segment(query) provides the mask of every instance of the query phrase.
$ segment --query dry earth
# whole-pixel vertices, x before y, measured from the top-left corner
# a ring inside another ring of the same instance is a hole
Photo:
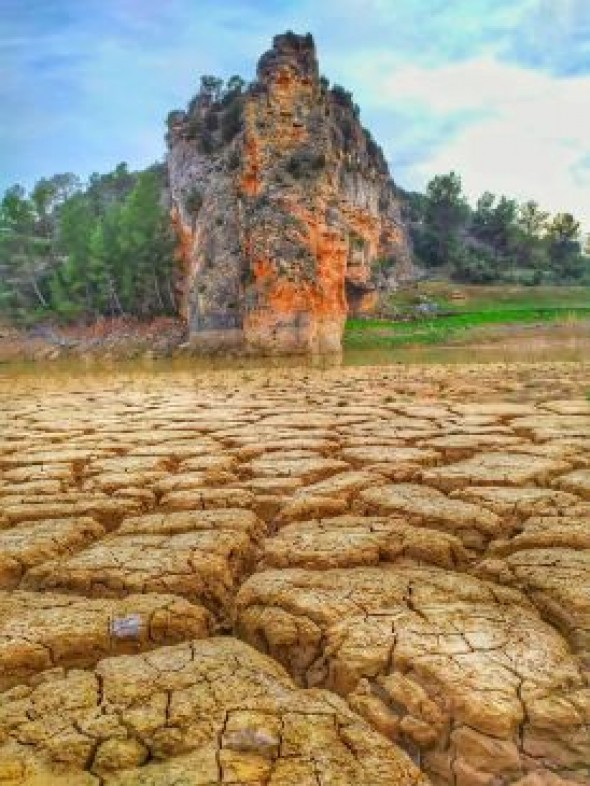
[[[425,783],[476,786],[590,784],[590,505],[590,364],[435,366],[131,376],[115,371],[107,377],[0,378],[0,785],[4,786],[402,786]]]

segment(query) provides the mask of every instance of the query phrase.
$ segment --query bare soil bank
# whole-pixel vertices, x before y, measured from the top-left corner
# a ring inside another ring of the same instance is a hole
[[[75,325],[66,327],[44,325],[26,330],[20,330],[13,327],[0,325],[0,363],[19,361],[48,361],[70,356],[75,357],[130,359],[148,353],[154,356],[169,356],[184,342],[185,328],[180,320],[173,318],[159,318],[145,323],[131,319],[117,318],[113,319],[102,319],[90,325]]]
[[[46,326],[23,330],[0,324],[0,364],[58,361],[82,359],[90,361],[179,358],[202,354],[201,350],[193,349],[187,341],[185,326],[181,320],[173,318],[161,318],[148,322],[119,318],[99,321],[91,325],[57,326]],[[480,360],[501,360],[504,354],[508,360],[575,360],[579,357],[590,356],[590,320],[577,320],[542,324],[504,324],[473,329],[460,336],[455,336],[429,346],[414,345],[410,339],[407,344],[394,347],[383,346],[379,341],[369,342],[363,347],[345,347],[345,354],[352,365],[389,363],[398,361],[429,362],[438,358],[442,362],[453,362],[447,354],[461,349],[482,350],[482,358],[468,356],[456,358],[460,362],[472,362]],[[217,355],[217,363],[234,360],[242,355],[236,350]]]

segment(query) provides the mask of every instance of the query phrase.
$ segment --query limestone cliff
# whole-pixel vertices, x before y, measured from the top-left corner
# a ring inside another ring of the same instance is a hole
[[[388,288],[412,273],[407,237],[383,152],[361,125],[350,94],[320,78],[313,37],[288,34],[277,36],[258,64],[256,80],[245,89],[239,79],[231,79],[224,91],[213,78],[204,78],[200,92],[185,111],[169,114],[168,161],[173,220],[179,236],[181,303],[192,341],[203,346],[243,345],[254,350],[286,352],[322,352],[339,350],[346,313],[369,312],[374,305],[379,288]]]

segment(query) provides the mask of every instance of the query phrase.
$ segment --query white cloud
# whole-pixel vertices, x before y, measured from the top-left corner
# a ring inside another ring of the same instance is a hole
[[[273,34],[289,28],[315,33],[322,70],[329,78],[353,90],[365,122],[392,162],[393,176],[403,187],[422,188],[435,174],[453,169],[461,173],[471,199],[487,189],[522,199],[535,198],[549,210],[568,210],[581,217],[590,232],[590,0],[338,0],[274,2],[267,0],[165,0],[62,0],[59,4],[39,0],[0,0],[6,19],[0,35],[0,102],[11,122],[0,127],[0,187],[19,180],[31,185],[40,175],[71,169],[83,174],[109,168],[123,158],[138,167],[163,154],[163,121],[169,109],[182,105],[193,95],[200,73],[253,75],[256,59],[269,44]]]
[[[534,198],[552,212],[568,210],[582,219],[586,231],[590,231],[590,169],[587,164],[590,151],[590,76],[558,78],[540,72],[501,62],[488,56],[432,69],[410,66],[398,68],[383,77],[371,100],[373,106],[396,106],[420,114],[426,111],[442,117],[464,112],[471,117],[465,126],[423,160],[415,162],[411,168],[413,179],[422,184],[435,174],[453,169],[462,174],[465,190],[472,199],[487,190],[523,199]]]

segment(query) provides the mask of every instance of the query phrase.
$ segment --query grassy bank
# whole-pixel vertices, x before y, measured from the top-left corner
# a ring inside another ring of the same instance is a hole
[[[590,288],[579,286],[546,286],[532,287],[497,285],[459,285],[446,281],[430,281],[418,283],[390,296],[387,305],[391,309],[409,313],[421,302],[426,301],[437,304],[442,310],[451,310],[458,313],[470,311],[484,311],[502,308],[508,309],[565,308],[590,308]]]
[[[543,287],[535,288],[513,287],[459,287],[437,282],[429,282],[395,294],[386,305],[386,312],[392,317],[384,319],[350,319],[347,324],[344,341],[346,347],[351,349],[397,347],[411,345],[450,343],[463,343],[491,336],[503,327],[543,325],[554,323],[575,323],[590,319],[590,290],[582,287]]]

